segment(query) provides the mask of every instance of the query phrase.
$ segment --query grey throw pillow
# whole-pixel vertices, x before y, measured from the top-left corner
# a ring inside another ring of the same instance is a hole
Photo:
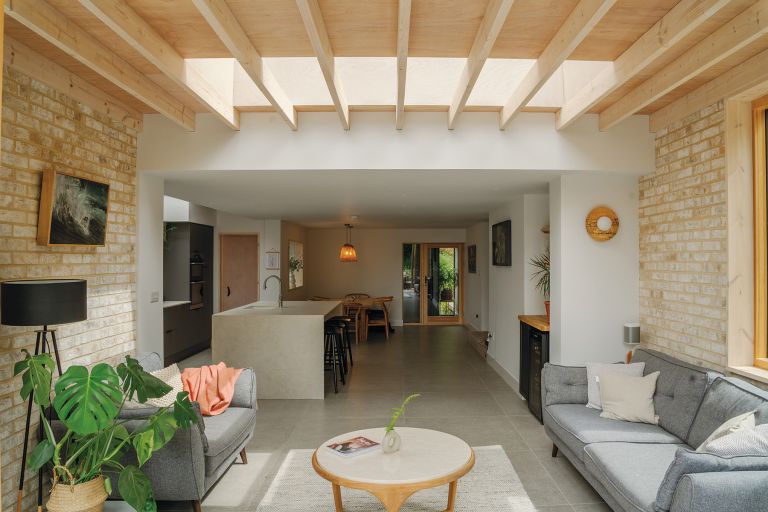
[[[684,448],[678,448],[673,461],[669,467],[659,488],[654,506],[655,512],[666,512],[670,510],[676,488],[681,478],[687,474],[733,471],[768,471],[768,457],[740,456],[727,458],[707,453],[700,453]]]

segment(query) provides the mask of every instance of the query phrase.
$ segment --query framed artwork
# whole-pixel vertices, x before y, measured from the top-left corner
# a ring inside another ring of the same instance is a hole
[[[468,272],[473,274],[477,273],[477,264],[476,260],[477,254],[477,245],[471,245],[467,247],[468,255],[467,259],[468,263]]]
[[[43,175],[37,237],[38,244],[52,246],[104,246],[106,238],[109,192],[109,184],[51,170],[44,170]]]
[[[276,250],[272,249],[271,251],[266,251],[266,261],[265,270],[280,270],[280,252]]]
[[[494,266],[511,266],[511,219],[492,225],[492,262]]]
[[[304,264],[303,243],[299,241],[289,240],[288,247],[289,279],[289,290],[303,286],[303,272]]]

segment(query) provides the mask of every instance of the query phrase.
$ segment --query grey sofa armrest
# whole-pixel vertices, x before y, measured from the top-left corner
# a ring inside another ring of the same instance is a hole
[[[254,371],[250,368],[245,368],[236,381],[234,393],[230,406],[242,408],[258,409],[256,394],[256,380]]]
[[[720,472],[687,474],[681,478],[676,489],[671,507],[670,512],[719,512],[724,511],[757,512],[765,511],[768,500],[768,471],[740,471],[738,472]]]
[[[550,363],[546,363],[542,371],[542,402],[544,406],[559,404],[586,404],[588,400],[587,389],[587,373],[585,367],[571,367],[555,365]]]

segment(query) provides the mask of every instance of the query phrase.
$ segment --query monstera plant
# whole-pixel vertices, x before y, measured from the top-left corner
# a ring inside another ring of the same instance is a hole
[[[90,496],[98,495],[96,508],[100,508],[113,486],[104,470],[117,475],[117,485],[122,498],[137,511],[156,511],[150,479],[140,469],[154,453],[170,441],[178,428],[186,428],[197,418],[186,392],[178,393],[172,406],[159,408],[152,414],[142,418],[138,426],[129,431],[126,427],[127,420],[120,418],[120,412],[127,400],[144,403],[149,399],[162,397],[172,391],[172,387],[145,371],[135,358],[128,357],[115,368],[105,363],[96,364],[90,371],[85,366],[70,366],[52,387],[54,362],[49,354],[31,355],[25,350],[25,358],[14,365],[14,373],[22,378],[21,397],[26,400],[31,397],[40,410],[44,436],[28,457],[28,468],[35,471],[47,465],[52,467],[54,485],[48,509],[67,510],[68,506],[55,506],[78,501],[75,496],[78,489],[88,487]],[[131,449],[135,453],[136,465],[124,464],[125,457]],[[51,408],[60,424],[51,423]],[[57,490],[61,499],[56,500]]]

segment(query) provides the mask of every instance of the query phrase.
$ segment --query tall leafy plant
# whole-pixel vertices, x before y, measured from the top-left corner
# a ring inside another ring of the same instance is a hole
[[[536,288],[548,299],[550,295],[550,252],[548,246],[544,253],[542,253],[530,259],[529,263],[533,266],[535,270],[531,275],[531,279],[535,281]]]
[[[173,390],[170,386],[145,371],[136,359],[127,356],[124,362],[114,367],[104,363],[97,364],[89,371],[85,366],[72,366],[52,385],[55,364],[49,354],[31,355],[25,350],[25,358],[14,365],[14,374],[22,378],[21,397],[25,400],[31,396],[40,410],[45,436],[30,454],[27,468],[36,471],[48,464],[52,465],[54,482],[70,485],[85,483],[103,475],[103,470],[112,470],[118,474],[118,488],[123,499],[137,511],[151,512],[157,509],[149,479],[140,469],[154,453],[170,441],[178,428],[187,428],[196,418],[187,392],[178,393],[172,406],[162,408],[143,419],[139,427],[129,432],[119,414],[126,401],[144,403],[151,398],[160,398]],[[65,429],[54,429],[47,414],[52,407]],[[138,465],[124,465],[121,461],[130,450],[134,451]],[[106,492],[111,492],[112,484],[109,478],[105,477]]]

